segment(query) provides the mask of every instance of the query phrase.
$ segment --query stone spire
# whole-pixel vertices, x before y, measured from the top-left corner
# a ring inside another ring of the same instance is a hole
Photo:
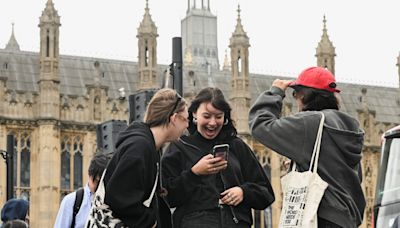
[[[187,3],[188,7],[186,12],[188,13],[193,9],[199,9],[203,10],[210,11],[210,0],[207,0],[207,4],[205,4],[205,0],[199,0],[200,1],[202,2],[198,4],[195,3],[198,1],[198,0],[188,0]],[[190,3],[192,2],[193,4]]]
[[[241,5],[238,5],[238,9],[237,10],[238,14],[236,27],[234,32],[233,35],[234,36],[242,36],[248,39],[247,35],[243,28],[243,26],[241,22],[240,11],[241,13],[240,6]]]
[[[335,73],[335,58],[336,54],[335,52],[335,48],[330,40],[327,32],[326,23],[326,18],[324,14],[323,21],[323,33],[321,37],[321,41],[319,43],[317,49],[316,47],[316,52],[315,57],[317,57],[317,66],[323,67],[327,69],[334,75]]]
[[[143,33],[147,34],[149,33],[153,35],[158,36],[157,32],[157,28],[154,22],[151,17],[150,12],[150,10],[148,6],[148,0],[146,0],[145,15],[144,13],[143,19],[138,29],[138,34],[142,34]]]
[[[223,71],[230,71],[231,69],[231,67],[227,53],[227,50],[225,50],[225,55],[224,60]]]
[[[60,16],[59,16],[57,11],[54,6],[54,4],[52,0],[48,0],[45,8],[42,12],[40,19],[41,24],[44,23],[55,23],[59,26],[61,25],[60,22]],[[39,26],[40,28],[40,25]]]
[[[232,105],[233,113],[233,118],[236,123],[239,135],[245,136],[249,136],[250,133],[248,125],[248,112],[250,104],[249,77],[249,52],[248,50],[250,46],[248,37],[242,26],[240,15],[240,6],[238,6],[238,14],[237,23],[234,31],[231,38],[230,38],[231,60],[232,77],[231,84],[232,88],[230,100]]]
[[[12,33],[10,38],[5,48],[6,50],[13,51],[20,51],[20,48],[18,43],[15,37],[14,32],[14,23],[12,23]]]
[[[157,36],[158,38],[157,28],[154,22],[151,18],[150,12],[148,4],[148,0],[146,0],[145,14],[144,14],[142,22],[137,30],[138,46],[139,53],[138,57],[139,71],[139,84],[138,89],[141,90],[157,88],[159,87],[158,83],[157,74]]]

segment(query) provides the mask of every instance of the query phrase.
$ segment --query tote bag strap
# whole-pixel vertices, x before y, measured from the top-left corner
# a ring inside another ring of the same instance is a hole
[[[325,118],[325,117],[324,113],[320,112],[321,116],[322,116],[320,122],[318,130],[316,139],[315,141],[312,155],[309,168],[309,170],[310,172],[312,168],[313,167],[313,171],[314,172],[316,173],[317,171],[318,162],[319,158],[320,147],[322,136],[323,126]],[[295,171],[296,169],[296,164],[294,161],[292,167],[291,171]],[[314,165],[314,163],[316,164],[314,167],[313,166]]]
[[[153,188],[151,193],[148,199],[143,202],[143,204],[145,207],[149,207],[154,195],[158,181],[159,167],[159,163],[157,163],[157,172]]]
[[[101,202],[102,203],[104,203],[105,193],[104,178],[106,171],[106,169],[104,170],[102,175],[97,189],[95,193],[95,196],[100,196]]]
[[[320,112],[321,116],[321,120],[320,121],[316,139],[314,146],[313,153],[311,159],[309,171],[311,171],[312,166],[313,168],[313,173],[315,173],[317,172],[318,162],[319,158],[320,148],[322,137],[323,127],[325,119],[325,116],[323,112]]]

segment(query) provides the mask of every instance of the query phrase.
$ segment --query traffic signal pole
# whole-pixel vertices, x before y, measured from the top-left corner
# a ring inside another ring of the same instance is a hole
[[[1,154],[6,163],[7,169],[7,200],[14,198],[13,185],[13,167],[14,163],[13,162],[14,142],[14,136],[12,135],[7,135],[7,151],[0,151]]]
[[[179,95],[183,96],[183,69],[182,52],[182,38],[180,37],[174,37],[172,40],[172,63],[170,66],[170,71],[173,77],[173,87],[177,92]]]

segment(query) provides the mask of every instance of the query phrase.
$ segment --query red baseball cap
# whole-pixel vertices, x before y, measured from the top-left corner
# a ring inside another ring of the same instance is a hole
[[[340,90],[335,88],[337,87],[335,78],[332,74],[331,72],[324,68],[320,67],[310,67],[301,72],[297,79],[289,84],[290,87],[297,86],[303,86],[318,89],[325,90],[331,92],[340,92]]]

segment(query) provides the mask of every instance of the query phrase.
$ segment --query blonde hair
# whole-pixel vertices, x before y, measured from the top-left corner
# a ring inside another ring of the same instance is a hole
[[[163,88],[156,92],[148,104],[144,118],[144,122],[148,124],[151,127],[159,126],[168,124],[172,115],[179,112],[183,111],[186,105],[186,102],[175,90],[167,88]]]

